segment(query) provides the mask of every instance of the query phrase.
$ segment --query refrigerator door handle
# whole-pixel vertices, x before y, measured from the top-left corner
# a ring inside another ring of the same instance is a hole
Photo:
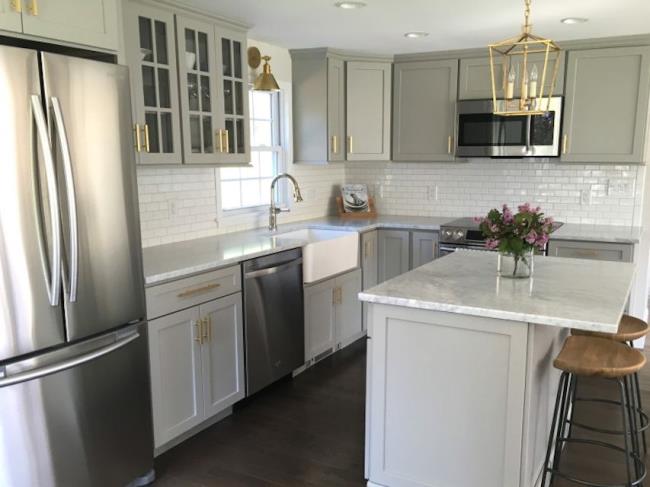
[[[116,341],[98,349],[49,365],[29,370],[19,372],[14,375],[3,377],[2,369],[0,369],[0,388],[1,388],[37,379],[92,361],[117,350],[127,345],[140,337],[139,332],[135,331]]]
[[[63,159],[63,171],[66,188],[66,196],[68,207],[68,215],[70,226],[69,232],[70,244],[69,269],[69,301],[72,303],[76,302],[77,298],[79,266],[79,250],[78,227],[76,192],[67,133],[64,122],[63,115],[60,103],[57,97],[51,97],[52,106],[54,115],[55,127]]]
[[[59,305],[59,300],[61,288],[61,227],[58,194],[54,161],[48,134],[47,125],[39,95],[31,95],[31,105],[33,117],[36,125],[36,132],[42,148],[47,188],[52,238],[52,253],[49,259],[45,256],[44,261],[49,261],[50,269],[44,263],[44,270],[49,301],[50,305],[54,307]],[[46,247],[45,240],[45,234],[39,217],[39,234],[42,248]],[[44,255],[48,255],[45,250]]]

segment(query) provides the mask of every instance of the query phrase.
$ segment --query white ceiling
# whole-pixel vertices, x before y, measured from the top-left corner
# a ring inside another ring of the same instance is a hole
[[[523,0],[365,0],[368,6],[357,10],[344,10],[333,6],[336,0],[184,0],[187,3],[226,17],[243,21],[254,26],[249,34],[251,38],[289,48],[330,47],[390,54],[479,47],[517,34],[523,21]],[[558,40],[576,39],[650,33],[650,0],[532,0],[532,19],[534,33]],[[560,19],[573,16],[590,18],[587,24],[569,25],[561,24]],[[425,31],[431,33],[427,38],[407,39],[402,35],[409,31]]]

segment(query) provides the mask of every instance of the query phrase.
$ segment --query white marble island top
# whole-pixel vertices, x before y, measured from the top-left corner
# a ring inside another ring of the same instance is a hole
[[[555,326],[605,332],[616,332],[631,289],[634,271],[633,264],[625,263],[550,257],[535,257],[535,269],[533,279],[498,278],[496,274],[497,254],[491,252],[469,251],[458,251],[381,284],[359,294],[360,301],[486,317]]]

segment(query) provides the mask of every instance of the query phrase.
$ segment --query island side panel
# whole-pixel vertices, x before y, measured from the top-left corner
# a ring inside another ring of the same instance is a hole
[[[560,351],[569,330],[546,325],[530,324],[528,328],[528,347],[526,367],[526,389],[525,394],[522,451],[521,486],[538,486],[541,481],[541,475],[544,462],[556,395],[561,372],[553,367],[553,361]]]
[[[520,485],[520,477],[528,331],[528,325],[524,323],[371,303],[369,330],[372,345],[369,349],[369,455],[368,461],[369,485],[400,487],[450,486],[457,487],[516,487]]]

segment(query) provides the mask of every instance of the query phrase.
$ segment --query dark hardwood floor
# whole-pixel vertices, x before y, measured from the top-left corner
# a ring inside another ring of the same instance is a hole
[[[157,458],[155,464],[158,479],[154,485],[161,487],[212,487],[313,486],[334,487],[363,486],[365,381],[365,340],[361,341],[322,361],[293,380],[282,381],[263,391],[237,407],[233,415],[200,433]],[[570,446],[563,457],[562,468],[580,477],[599,482],[621,482],[624,478],[622,456],[590,446]],[[602,427],[620,427],[620,416],[613,410],[581,404],[576,409],[576,419],[597,423]],[[582,392],[608,397],[614,393],[613,384],[601,381],[584,380]],[[574,484],[558,480],[554,487],[567,487]],[[650,393],[644,392],[644,404],[650,407]],[[576,429],[576,435],[588,435]],[[650,455],[645,462],[650,465]]]
[[[312,367],[294,379],[280,382],[262,391],[236,408],[233,415],[207,429],[157,458],[155,464],[158,479],[154,486],[222,486],[226,487],[289,486],[365,486],[363,478],[364,449],[365,367],[365,340],[361,340]]]

